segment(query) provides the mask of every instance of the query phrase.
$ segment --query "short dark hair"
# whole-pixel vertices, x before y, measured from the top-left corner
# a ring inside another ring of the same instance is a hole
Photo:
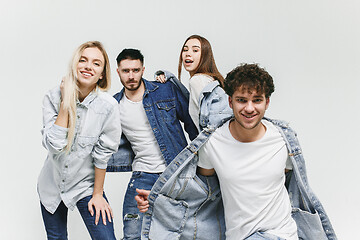
[[[249,90],[254,90],[260,94],[264,93],[266,98],[269,98],[274,91],[274,87],[273,80],[269,73],[265,69],[258,66],[258,64],[242,64],[237,67],[227,74],[224,83],[224,89],[226,93],[231,97],[235,91],[240,87],[244,87]]]
[[[119,65],[121,61],[126,59],[135,60],[140,60],[140,61],[143,65],[144,61],[144,57],[140,51],[141,50],[135,49],[123,49],[119,54],[116,59],[117,63],[117,65]]]

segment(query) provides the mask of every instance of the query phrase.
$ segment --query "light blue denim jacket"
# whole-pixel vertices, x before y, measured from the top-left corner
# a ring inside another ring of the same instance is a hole
[[[149,196],[149,209],[146,213],[143,222],[142,239],[170,240],[175,239],[202,239],[206,240],[217,239],[225,239],[225,226],[223,208],[219,184],[216,176],[206,177],[195,174],[198,160],[197,152],[215,130],[216,126],[204,129],[172,162],[166,169],[154,185]],[[294,169],[286,174],[286,185],[292,206],[292,216],[297,224],[299,238],[308,240],[337,239],[329,219],[322,205],[309,186],[302,151],[295,133],[284,121],[266,119],[275,125],[285,140]],[[220,125],[230,119],[229,118],[223,120]]]

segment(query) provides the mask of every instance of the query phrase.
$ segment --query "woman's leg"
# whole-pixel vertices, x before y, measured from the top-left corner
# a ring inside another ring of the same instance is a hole
[[[46,210],[44,206],[43,206],[40,202],[42,215],[46,231],[48,240],[67,240],[67,218],[68,208],[63,204],[65,203],[61,202],[56,211],[52,214]]]
[[[103,222],[101,214],[99,220],[98,225],[95,225],[95,208],[94,210],[94,214],[92,217],[88,209],[88,202],[91,200],[92,196],[87,196],[77,202],[77,207],[80,213],[92,239],[97,240],[116,240],[114,232],[113,223],[106,219],[106,225],[103,224]],[[107,199],[104,193],[104,198],[108,201]]]

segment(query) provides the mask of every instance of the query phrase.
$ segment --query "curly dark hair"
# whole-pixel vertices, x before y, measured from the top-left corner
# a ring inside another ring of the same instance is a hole
[[[231,97],[235,91],[240,87],[244,87],[248,90],[254,90],[260,94],[265,93],[266,98],[270,97],[274,90],[274,86],[272,77],[269,74],[265,69],[258,66],[258,64],[248,64],[244,63],[237,67],[227,74],[224,83],[224,89],[226,93]]]

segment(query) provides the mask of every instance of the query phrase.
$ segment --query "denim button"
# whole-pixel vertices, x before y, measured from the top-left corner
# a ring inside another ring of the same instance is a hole
[[[61,191],[61,193],[64,193],[64,191]]]
[[[68,165],[65,165],[65,168],[68,168]]]
[[[64,178],[63,180],[62,178],[62,182],[65,182]]]

